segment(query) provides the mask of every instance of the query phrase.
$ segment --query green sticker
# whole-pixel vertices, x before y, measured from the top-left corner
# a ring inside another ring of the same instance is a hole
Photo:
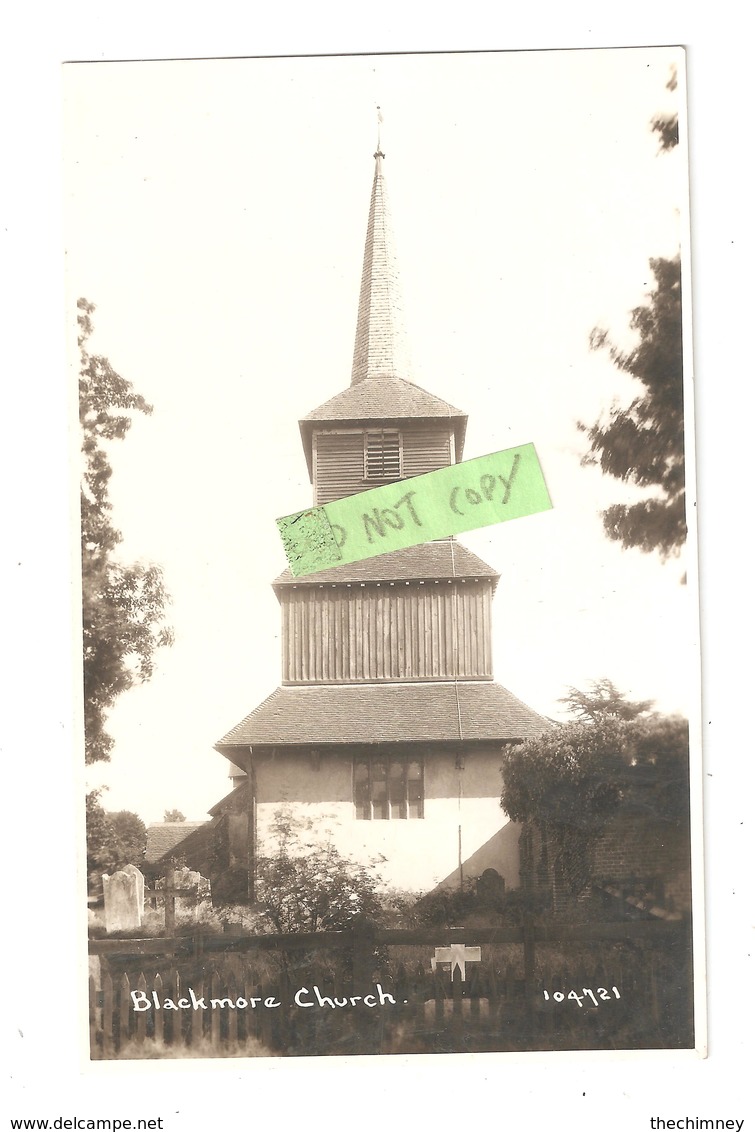
[[[533,443],[526,444],[367,491],[277,520],[293,576],[302,575],[551,509],[552,505]]]
[[[277,520],[278,526],[292,573],[296,576],[328,568],[339,563],[341,558],[335,536],[324,508],[320,507],[297,513]]]

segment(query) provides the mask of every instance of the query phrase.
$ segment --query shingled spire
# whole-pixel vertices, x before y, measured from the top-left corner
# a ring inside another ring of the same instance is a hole
[[[369,378],[411,378],[411,371],[408,347],[404,325],[404,315],[383,168],[384,155],[378,140],[364,254],[351,381],[352,386]]]

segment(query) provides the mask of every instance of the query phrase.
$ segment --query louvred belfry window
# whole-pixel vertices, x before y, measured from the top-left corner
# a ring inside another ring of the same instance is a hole
[[[401,479],[401,434],[397,431],[386,431],[382,430],[365,433],[365,479]]]
[[[356,759],[354,766],[354,799],[357,818],[363,820],[393,820],[422,818],[424,814],[423,766],[421,760],[397,756],[389,758],[377,757]]]

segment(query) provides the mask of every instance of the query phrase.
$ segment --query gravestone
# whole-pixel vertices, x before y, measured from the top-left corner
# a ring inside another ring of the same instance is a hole
[[[140,927],[144,903],[144,883],[142,874],[134,865],[129,866],[110,875],[103,874],[103,883],[105,926],[108,933],[116,931],[130,930]]]
[[[505,881],[495,868],[487,868],[477,880],[477,897],[481,905],[495,909],[502,905],[505,895]]]
[[[139,911],[140,921],[144,914],[144,902],[145,882],[144,877],[140,870],[133,864],[127,864],[121,871],[134,876],[136,883],[136,889],[137,903]]]

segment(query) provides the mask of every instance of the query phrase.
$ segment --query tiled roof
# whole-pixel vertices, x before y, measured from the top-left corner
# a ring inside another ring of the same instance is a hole
[[[306,415],[300,423],[304,427],[306,422],[321,423],[336,421],[357,421],[407,419],[454,418],[457,424],[467,421],[466,414],[449,403],[404,378],[392,376],[383,378],[371,377],[352,385]]]
[[[411,372],[404,322],[404,313],[382,164],[383,155],[379,148],[375,155],[375,166],[365,244],[352,372],[352,385],[370,378],[405,377]]]
[[[247,804],[248,795],[248,791],[244,788],[244,784],[239,783],[229,793],[207,810],[213,817],[217,817],[227,813],[239,812],[239,810],[245,808]]]
[[[547,722],[497,683],[476,682],[455,682],[289,687],[279,688],[216,745],[217,750],[241,746],[347,744],[481,740],[500,742],[525,739],[537,735],[549,726]]]
[[[474,578],[498,579],[499,574],[464,546],[456,541],[444,540],[428,543],[383,554],[354,563],[295,578],[287,568],[273,583],[274,587],[386,581],[401,581],[427,579]]]
[[[209,822],[162,822],[150,824],[147,829],[147,840],[145,856],[145,860],[150,863],[158,862],[167,855],[180,852],[178,847],[192,834],[209,826]]]

